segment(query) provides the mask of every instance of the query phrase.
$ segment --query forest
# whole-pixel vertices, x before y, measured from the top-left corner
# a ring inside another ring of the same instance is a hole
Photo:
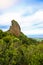
[[[21,32],[19,37],[16,36],[11,34],[9,31],[3,32],[1,29],[0,31],[0,65],[43,65],[43,39],[42,41],[38,41],[34,39],[30,38],[29,38]]]

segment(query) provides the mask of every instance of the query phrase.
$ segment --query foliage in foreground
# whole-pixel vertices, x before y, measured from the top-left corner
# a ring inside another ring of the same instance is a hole
[[[40,43],[37,41],[33,39],[29,38],[27,38],[22,32],[21,35],[17,38],[16,36],[12,35],[8,32],[3,32],[1,29],[0,31],[0,65],[43,65],[43,42],[40,42]]]

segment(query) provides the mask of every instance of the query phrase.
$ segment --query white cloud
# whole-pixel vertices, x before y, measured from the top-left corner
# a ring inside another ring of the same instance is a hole
[[[43,29],[38,29],[39,26],[39,28],[42,27],[43,27],[43,14],[43,10],[40,10],[38,11],[32,15],[31,16],[23,17],[22,19],[23,23],[22,21],[23,24],[21,25],[22,29],[24,27],[28,29],[23,29],[23,32],[26,34],[31,34],[29,35],[34,34],[42,34],[43,33]],[[42,24],[36,26],[36,27],[32,25],[37,24],[39,23],[42,23]],[[33,30],[34,29],[36,30]],[[40,32],[39,33],[39,31],[40,31]],[[37,26],[38,26],[38,27],[37,27]]]
[[[42,26],[43,28],[43,15],[43,10],[40,10],[36,12],[32,15],[28,16],[23,16],[25,17],[21,16],[23,13],[22,11],[17,13],[18,12],[15,12],[11,13],[13,12],[1,15],[0,16],[0,25],[11,25],[11,22],[9,22],[13,19],[16,19],[14,20],[18,21],[19,25],[20,24],[22,32],[23,32],[28,35],[31,34],[43,34],[43,29],[40,29],[36,27],[39,26],[37,27],[41,27]],[[42,24],[38,25],[35,27],[35,26],[32,25],[37,24],[39,23],[42,23]]]
[[[22,31],[27,35],[38,35],[43,34],[43,30],[41,29],[34,29],[36,30],[32,30]]]
[[[4,9],[9,7],[13,5],[14,4],[15,4],[20,0],[0,0],[0,9]]]
[[[20,13],[14,12],[16,13],[12,12],[14,13],[10,12],[12,13],[8,13],[1,15],[0,16],[0,25],[3,25],[1,26],[5,25],[9,25],[10,27],[11,23],[11,20],[16,19],[14,20],[18,21],[19,25],[20,23],[21,18],[20,15],[22,13],[18,12]]]

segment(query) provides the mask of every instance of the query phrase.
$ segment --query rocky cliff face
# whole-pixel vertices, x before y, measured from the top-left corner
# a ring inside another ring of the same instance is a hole
[[[21,31],[21,29],[18,23],[14,20],[11,21],[12,25],[10,27],[10,33],[14,35],[19,36]]]

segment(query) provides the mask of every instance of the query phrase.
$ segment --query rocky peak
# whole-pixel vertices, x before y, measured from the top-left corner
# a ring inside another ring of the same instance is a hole
[[[10,27],[10,33],[17,36],[18,37],[20,35],[21,29],[18,23],[14,20],[11,21],[12,25]]]

